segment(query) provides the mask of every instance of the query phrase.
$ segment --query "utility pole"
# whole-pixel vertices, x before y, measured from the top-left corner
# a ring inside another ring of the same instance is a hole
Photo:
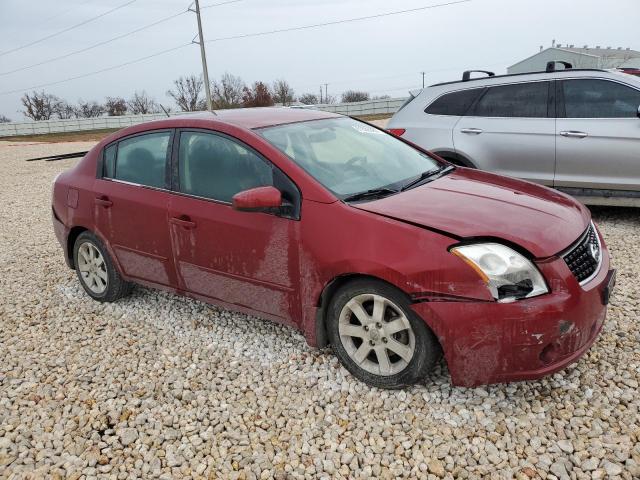
[[[323,102],[322,99],[323,101],[323,95],[322,86],[320,86],[320,104],[324,103]]]
[[[425,73],[427,72],[422,71],[424,72],[420,72],[422,75],[422,87],[424,90],[425,86]]]
[[[208,110],[215,114],[212,107],[212,103],[209,79],[206,56],[200,13],[199,0],[194,0],[195,10],[192,10],[190,6],[188,10],[196,13],[198,30],[198,37],[199,41],[192,40],[192,43],[197,43],[200,47],[201,59],[202,65],[206,99],[207,107]]]
[[[329,103],[328,100],[328,92],[327,94],[328,83],[323,84],[325,85],[325,102]]]

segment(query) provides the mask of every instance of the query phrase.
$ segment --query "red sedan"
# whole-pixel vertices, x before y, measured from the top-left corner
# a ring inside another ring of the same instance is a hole
[[[311,346],[331,346],[344,366],[358,378],[378,387],[395,388],[423,380],[444,353],[453,383],[465,386],[536,378],[556,371],[579,358],[594,342],[605,320],[606,306],[614,281],[606,247],[586,208],[565,195],[534,184],[451,165],[433,155],[368,124],[332,113],[291,109],[242,109],[155,121],[127,128],[99,142],[75,167],[56,178],[53,196],[53,224],[67,261],[90,297],[110,303],[129,293],[132,283],[160,288],[300,328]]]

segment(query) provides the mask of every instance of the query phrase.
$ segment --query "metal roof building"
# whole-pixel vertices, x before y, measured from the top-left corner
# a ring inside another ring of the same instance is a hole
[[[640,52],[629,48],[593,47],[586,46],[580,47],[573,45],[562,45],[553,43],[552,47],[545,49],[541,46],[539,52],[507,68],[508,74],[538,71],[544,71],[547,63],[551,61],[562,61],[571,63],[574,68],[597,68],[601,69],[614,68],[640,68]]]

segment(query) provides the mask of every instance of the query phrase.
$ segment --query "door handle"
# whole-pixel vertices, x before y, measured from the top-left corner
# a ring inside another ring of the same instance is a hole
[[[461,133],[469,134],[473,134],[478,135],[484,132],[483,131],[483,130],[479,128],[463,128],[459,131],[461,131]]]
[[[196,224],[195,222],[190,220],[189,217],[185,216],[180,216],[182,217],[172,217],[170,218],[170,222],[175,225],[182,227],[186,229],[192,229],[196,228]]]
[[[584,132],[576,131],[562,131],[561,130],[560,135],[564,137],[575,138],[584,138],[588,136],[588,133]]]
[[[94,202],[97,205],[107,208],[111,207],[114,203],[106,197],[96,197]]]

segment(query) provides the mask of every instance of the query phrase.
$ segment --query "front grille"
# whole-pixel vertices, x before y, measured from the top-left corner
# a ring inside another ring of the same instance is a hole
[[[601,260],[601,248],[597,233],[592,222],[587,230],[574,245],[571,246],[562,257],[573,274],[581,285],[585,283],[593,277],[599,269]]]

